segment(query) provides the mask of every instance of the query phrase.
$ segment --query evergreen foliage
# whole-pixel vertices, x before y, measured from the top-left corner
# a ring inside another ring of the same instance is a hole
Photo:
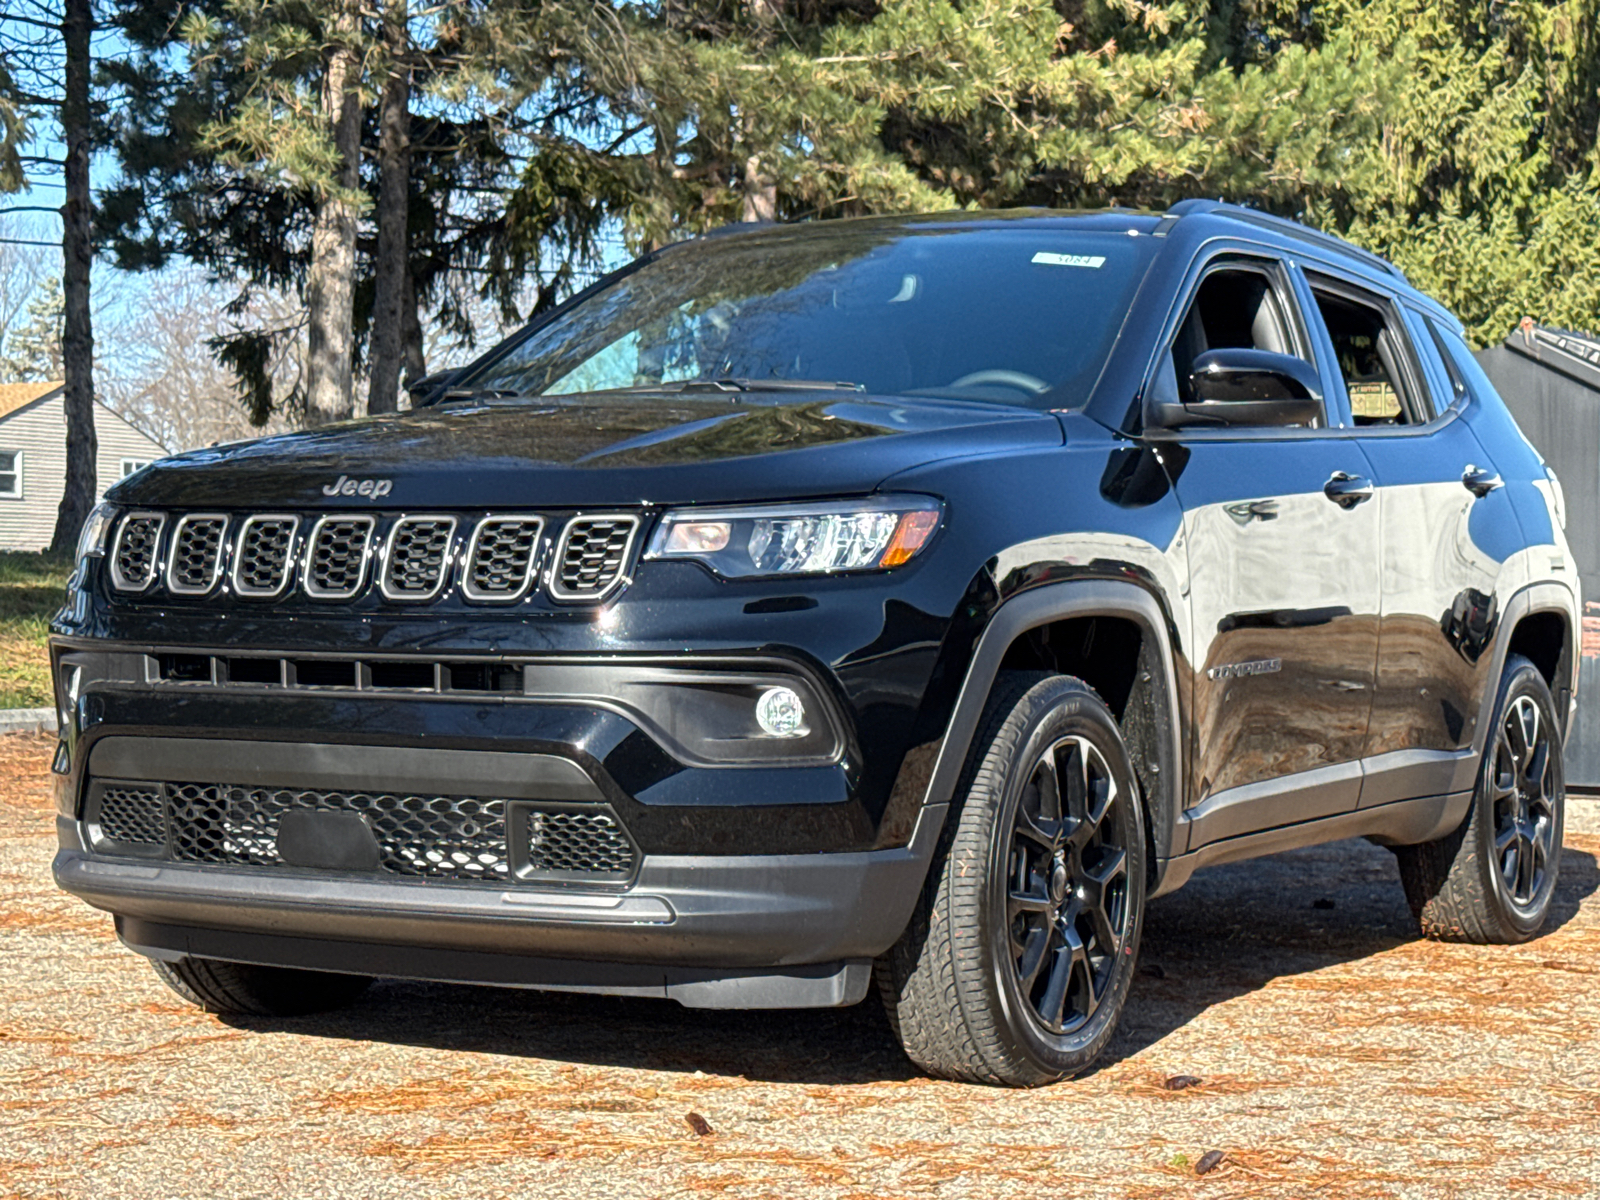
[[[41,284],[36,295],[30,300],[19,324],[4,334],[3,349],[0,353],[0,379],[9,382],[54,382],[63,379],[62,339],[64,315],[64,299],[60,278],[52,276]]]
[[[1595,157],[1600,111],[1600,0],[973,0],[642,0],[473,0],[411,10],[409,283],[431,319],[470,340],[487,299],[511,321],[555,303],[615,255],[616,236],[634,253],[741,218],[818,219],[878,212],[1021,205],[1163,207],[1184,197],[1222,197],[1307,221],[1383,253],[1462,316],[1476,342],[1498,340],[1526,313],[1548,323],[1600,329],[1600,178]],[[104,71],[125,99],[114,132],[124,178],[103,196],[102,232],[126,266],[154,266],[179,255],[243,286],[305,287],[314,203],[335,188],[337,157],[316,108],[330,0],[125,0],[115,18],[138,53]],[[378,143],[377,101],[392,70],[376,8],[360,27],[364,146],[353,354],[359,356],[371,319]],[[219,349],[247,378],[294,329],[244,330]],[[257,413],[282,400],[256,388]]]

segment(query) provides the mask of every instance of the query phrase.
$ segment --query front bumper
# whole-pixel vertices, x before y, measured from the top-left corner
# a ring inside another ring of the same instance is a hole
[[[622,892],[410,882],[369,876],[135,861],[96,855],[83,849],[83,829],[76,820],[59,819],[62,848],[53,864],[61,888],[117,916],[119,935],[134,949],[158,959],[190,954],[247,962],[384,975],[662,996],[705,1007],[767,1007],[854,1003],[866,991],[866,962],[892,945],[909,920],[942,821],[943,809],[925,809],[909,844],[897,849],[835,854],[645,857],[634,885]]]

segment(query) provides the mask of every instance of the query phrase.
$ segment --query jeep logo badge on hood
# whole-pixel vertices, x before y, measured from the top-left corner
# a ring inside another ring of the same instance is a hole
[[[322,488],[322,493],[327,496],[358,496],[376,499],[387,495],[392,489],[392,479],[370,479],[356,480],[342,474],[335,482]]]

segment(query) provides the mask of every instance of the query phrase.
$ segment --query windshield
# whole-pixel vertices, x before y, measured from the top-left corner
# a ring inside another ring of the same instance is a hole
[[[623,277],[509,348],[459,386],[535,396],[713,385],[752,391],[804,380],[874,392],[1075,408],[1087,401],[1151,251],[1152,239],[1047,226],[950,230],[839,223],[678,246]]]

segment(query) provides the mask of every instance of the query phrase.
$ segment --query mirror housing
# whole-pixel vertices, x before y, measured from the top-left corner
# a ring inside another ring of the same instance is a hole
[[[1144,408],[1144,424],[1146,429],[1175,428],[1187,426],[1258,426],[1279,427],[1310,424],[1323,416],[1320,380],[1312,365],[1297,357],[1254,349],[1226,348],[1204,352],[1195,358],[1190,379],[1192,400],[1189,404],[1170,402],[1147,396]]]
[[[461,375],[461,368],[433,372],[412,383],[407,389],[413,409],[426,407],[436,402]]]

